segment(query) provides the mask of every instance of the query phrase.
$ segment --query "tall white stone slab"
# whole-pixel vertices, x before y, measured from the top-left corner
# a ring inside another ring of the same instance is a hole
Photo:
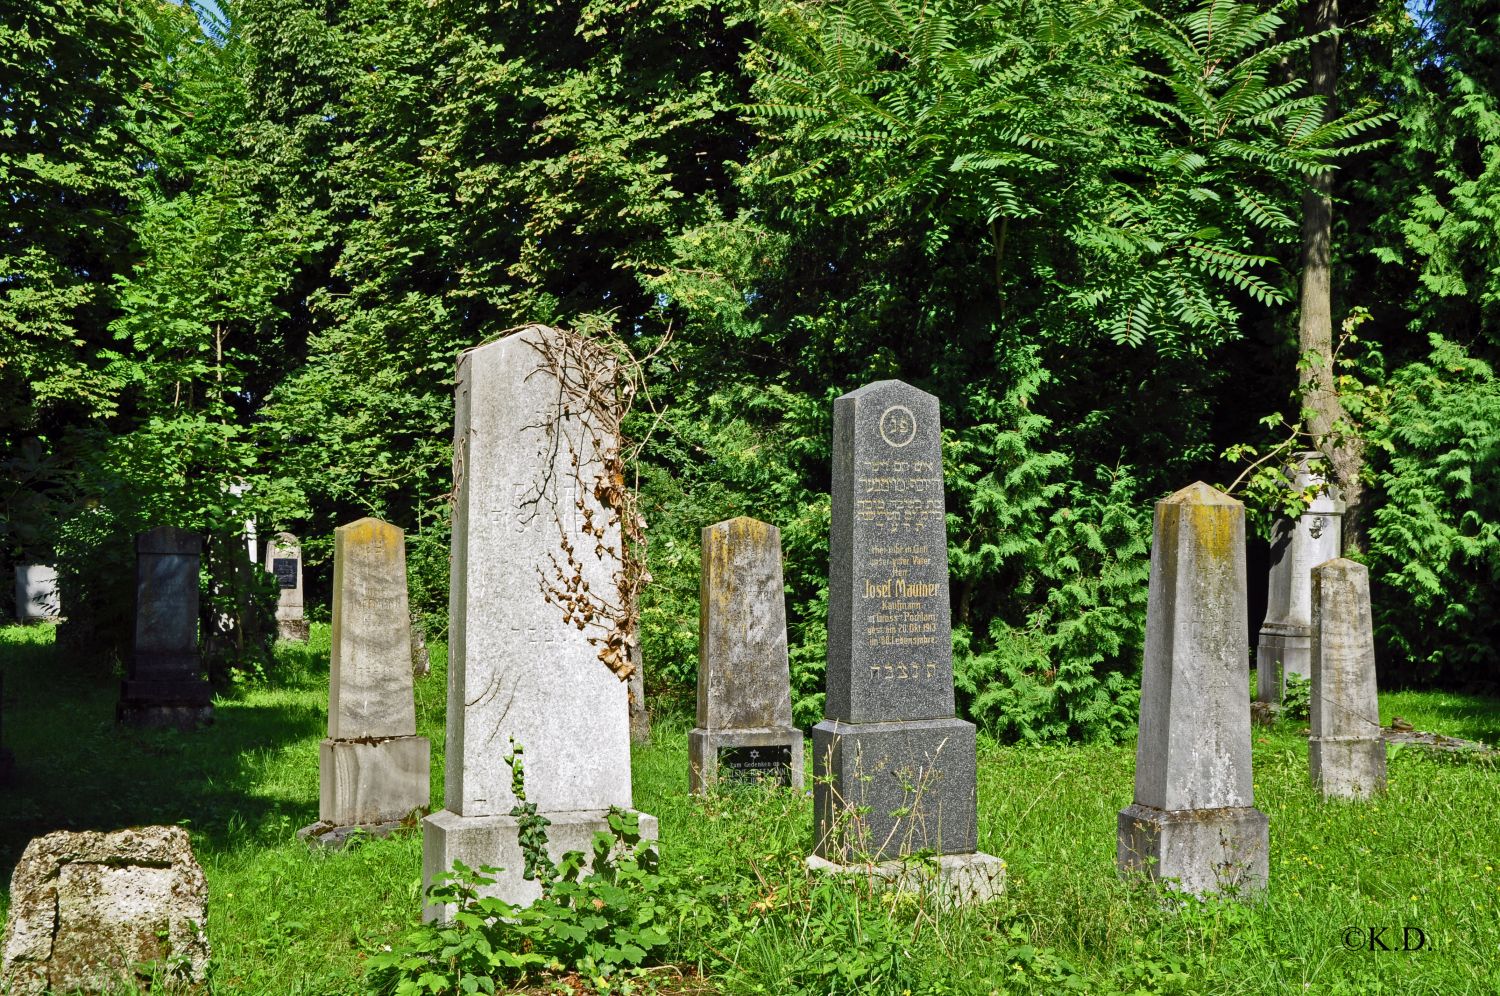
[[[301,545],[297,537],[281,531],[266,543],[265,569],[275,577],[278,589],[278,599],[275,615],[280,639],[306,642],[310,633],[304,612],[304,595]]]
[[[1143,874],[1195,894],[1237,890],[1246,894],[1265,888],[1268,876],[1268,819],[1254,807],[1251,765],[1250,714],[1246,669],[1247,645],[1244,508],[1241,503],[1199,481],[1158,502],[1155,509],[1134,800],[1118,817],[1117,861],[1122,874]]]
[[[451,869],[454,860],[506,869],[488,892],[513,903],[528,904],[540,893],[536,882],[523,880],[510,768],[505,761],[512,739],[522,747],[528,800],[550,821],[549,842],[555,857],[572,848],[587,851],[594,832],[607,829],[607,810],[632,807],[627,684],[606,666],[590,637],[600,633],[591,621],[570,621],[545,591],[557,589],[559,575],[577,576],[595,593],[611,596],[617,589],[619,532],[594,492],[600,466],[595,424],[571,401],[543,356],[562,334],[539,325],[462,353],[457,370],[445,809],[424,820],[424,881]],[[642,836],[656,837],[656,820],[641,814]],[[429,905],[424,914],[429,920],[444,917],[444,909]]]
[[[1277,705],[1282,701],[1286,674],[1295,674],[1306,680],[1311,674],[1311,571],[1314,566],[1340,556],[1343,504],[1330,488],[1318,496],[1297,520],[1281,520],[1272,538],[1266,617],[1258,634],[1256,656],[1258,701]],[[1288,485],[1298,490],[1328,486],[1324,476],[1316,468],[1322,457],[1316,450],[1296,453],[1296,470]]]
[[[59,620],[61,614],[57,571],[54,566],[38,564],[16,564],[14,568],[16,617],[21,624]]]
[[[1368,799],[1386,791],[1386,751],[1379,720],[1373,629],[1367,568],[1342,557],[1320,565],[1312,570],[1312,683],[1310,705],[1309,765],[1313,782],[1325,797]]]
[[[335,529],[328,737],[320,743],[320,820],[299,832],[304,839],[327,846],[340,846],[357,832],[378,836],[391,832],[416,809],[425,809],[430,801],[430,743],[417,734],[410,650],[411,642],[403,529],[371,517]]]

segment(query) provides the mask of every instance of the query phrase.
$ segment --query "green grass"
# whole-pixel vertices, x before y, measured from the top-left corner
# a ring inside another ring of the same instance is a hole
[[[1292,723],[1254,733],[1256,804],[1271,817],[1271,890],[1259,903],[1164,903],[1158,894],[1119,882],[1114,869],[1115,813],[1131,801],[1134,755],[1130,746],[984,747],[980,760],[981,847],[1010,864],[1007,895],[987,907],[946,912],[911,897],[867,896],[852,888],[810,885],[800,865],[812,836],[810,800],[794,792],[733,791],[701,800],[687,796],[686,717],[658,721],[651,745],[635,753],[635,803],[660,818],[664,866],[688,897],[673,945],[678,963],[651,976],[662,988],[742,993],[923,993],[1096,992],[1449,994],[1500,992],[1500,773],[1492,763],[1397,747],[1390,751],[1390,793],[1370,805],[1323,803],[1309,786],[1305,741]],[[421,841],[415,832],[331,854],[310,851],[292,835],[317,817],[317,743],[325,732],[327,628],[316,625],[308,648],[282,647],[277,688],[250,687],[216,703],[216,724],[195,734],[131,731],[113,725],[116,685],[59,658],[46,629],[0,629],[0,666],[6,671],[5,738],[17,758],[18,783],[0,794],[0,881],[6,881],[28,838],[52,830],[183,822],[209,879],[215,991],[226,993],[363,993],[363,952],[398,939],[417,920]],[[1420,728],[1492,743],[1500,739],[1500,701],[1443,693],[1400,692],[1382,696],[1382,722],[1398,713]],[[443,647],[438,646],[432,675],[417,683],[419,727],[434,744],[433,799],[441,800],[444,691]],[[1394,948],[1407,925],[1423,928],[1430,942],[1421,953],[1345,951],[1344,928],[1394,927]]]

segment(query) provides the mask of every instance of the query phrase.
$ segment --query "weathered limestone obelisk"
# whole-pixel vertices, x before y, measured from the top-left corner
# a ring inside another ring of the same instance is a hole
[[[632,807],[627,686],[603,661],[589,621],[569,619],[553,586],[574,578],[602,599],[619,591],[619,525],[596,495],[601,462],[601,428],[561,381],[557,366],[544,357],[566,353],[560,331],[531,326],[460,355],[457,368],[445,808],[424,820],[424,881],[451,870],[455,860],[505,869],[485,892],[524,906],[539,895],[539,883],[524,879],[511,770],[506,761],[513,741],[522,748],[527,798],[548,821],[549,850],[557,860],[568,849],[589,853],[594,832],[608,829],[608,809]],[[638,814],[643,838],[656,838],[656,818]],[[429,920],[444,918],[448,911],[429,903],[423,914]],[[591,376],[588,370],[568,369],[569,385]]]
[[[138,535],[134,640],[127,678],[122,684],[117,720],[130,726],[190,728],[212,719],[211,688],[203,674],[198,639],[199,620],[201,539],[197,533],[173,527],[159,527]]]
[[[803,735],[792,723],[783,575],[779,529],[751,517],[738,517],[702,529],[700,596],[700,656],[697,690],[697,727],[689,733],[690,785],[692,793],[702,793],[721,779],[766,780],[800,788],[803,783]]]
[[[1265,888],[1268,874],[1268,819],[1253,804],[1249,695],[1246,670],[1247,646],[1244,507],[1241,503],[1200,481],[1158,502],[1155,509],[1134,800],[1118,817],[1117,860],[1121,872],[1172,881],[1176,888],[1196,895],[1236,889],[1244,894]]]
[[[834,422],[828,654],[825,719],[813,729],[816,835],[810,868],[859,871],[895,883],[911,883],[916,871],[897,859],[923,850],[938,855],[939,889],[952,902],[982,901],[1003,891],[1005,862],[977,851],[976,738],[974,725],[955,718],[944,492],[938,399],[899,380],[872,383],[835,400]]]
[[[392,832],[415,810],[427,807],[430,800],[430,742],[417,734],[412,674],[404,534],[400,528],[372,517],[335,529],[328,737],[320,742],[320,821],[300,831],[298,835],[324,846],[341,846],[357,832],[381,837]]]
[[[1386,750],[1379,719],[1372,617],[1367,568],[1342,557],[1322,564],[1312,570],[1312,682],[1310,702],[1311,738],[1309,742],[1310,774],[1324,797],[1367,799],[1386,791]]]
[[[304,611],[303,571],[301,546],[297,536],[281,531],[266,543],[265,569],[274,575],[278,589],[278,599],[275,615],[280,639],[301,642],[308,641],[309,630]]]
[[[1314,566],[1340,556],[1343,504],[1332,490],[1324,490],[1297,520],[1278,521],[1272,540],[1266,617],[1259,632],[1256,653],[1256,700],[1275,706],[1282,701],[1287,673],[1307,679],[1311,673],[1311,571]],[[1315,450],[1296,453],[1296,471],[1289,485],[1299,491],[1327,485],[1324,479],[1312,466],[1322,457]]]

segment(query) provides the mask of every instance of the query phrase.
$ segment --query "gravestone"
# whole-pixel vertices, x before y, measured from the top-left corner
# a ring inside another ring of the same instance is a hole
[[[306,642],[309,632],[304,613],[303,574],[300,541],[290,533],[280,532],[266,543],[265,569],[275,577],[279,593],[275,616],[279,639]]]
[[[1249,697],[1246,670],[1247,645],[1244,508],[1241,503],[1200,481],[1156,503],[1151,556],[1146,637],[1133,804],[1118,813],[1117,862],[1122,874],[1143,874],[1195,895],[1235,890],[1248,894],[1266,887],[1268,872],[1268,819],[1253,804]]]
[[[149,985],[153,974],[199,984],[205,982],[211,953],[207,933],[207,882],[193,855],[187,831],[179,826],[148,826],[113,832],[55,832],[30,840],[12,876],[10,910],[0,951],[0,990],[18,996],[80,991],[96,993]]]
[[[799,788],[803,785],[803,736],[792,723],[783,574],[779,529],[750,517],[739,517],[704,528],[701,533],[700,622],[697,727],[689,733],[690,789],[701,794],[723,779],[772,781]]]
[[[633,744],[647,744],[650,740],[650,720],[645,693],[643,653],[638,641],[630,650],[630,659],[632,670],[628,680],[628,699],[630,738]]]
[[[825,717],[813,730],[816,836],[810,867],[827,870],[874,863],[881,878],[905,881],[911,868],[896,859],[921,851],[937,854],[943,895],[960,902],[986,899],[1003,891],[1004,861],[977,852],[976,739],[974,725],[955,718],[946,529],[938,399],[898,380],[869,384],[835,400],[834,421],[828,652]]]
[[[1324,490],[1298,519],[1278,521],[1271,542],[1267,613],[1259,633],[1256,652],[1257,687],[1256,700],[1273,706],[1281,703],[1288,673],[1307,679],[1311,676],[1311,569],[1316,565],[1340,556],[1343,504],[1332,490]],[[1296,470],[1288,485],[1300,491],[1327,485],[1323,475],[1312,468],[1322,457],[1315,450],[1296,453]]]
[[[393,831],[415,810],[426,808],[430,800],[430,742],[417,735],[410,648],[411,644],[403,530],[379,519],[367,518],[335,529],[335,545],[328,737],[320,742],[320,821],[298,832],[306,840],[326,846],[341,846],[354,835],[383,836]]]
[[[16,564],[14,568],[15,584],[16,618],[21,623],[56,621],[61,617],[58,578],[56,567],[39,564]]]
[[[1386,791],[1386,748],[1380,727],[1372,620],[1367,567],[1341,557],[1322,564],[1312,570],[1312,685],[1310,701],[1311,738],[1308,745],[1311,779],[1325,797],[1367,799]]]
[[[608,830],[608,809],[632,807],[627,685],[602,659],[595,626],[563,606],[554,585],[563,574],[603,596],[618,589],[620,528],[596,495],[604,441],[594,416],[581,409],[558,373],[557,355],[570,350],[563,333],[540,326],[531,326],[460,355],[456,391],[445,808],[424,820],[424,882],[451,870],[455,860],[505,869],[483,892],[523,906],[539,896],[539,883],[524,878],[509,756],[512,740],[523,749],[526,797],[548,821],[549,850],[556,861],[568,849],[591,853],[593,833]],[[597,373],[570,364],[564,371],[568,384]],[[639,814],[642,837],[656,838],[656,818]],[[445,918],[450,911],[429,903],[423,914],[429,920]]]
[[[172,527],[160,527],[138,535],[134,637],[132,652],[117,711],[118,720],[129,725],[188,729],[212,719],[211,689],[202,672],[198,640],[200,538],[196,533]]]
[[[428,676],[431,671],[431,664],[430,655],[427,647],[425,623],[420,613],[413,610],[410,614],[411,638],[411,664],[414,677],[420,678]]]

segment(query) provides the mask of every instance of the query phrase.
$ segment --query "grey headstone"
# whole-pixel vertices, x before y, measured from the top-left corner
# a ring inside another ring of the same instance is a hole
[[[320,823],[301,831],[304,838],[316,843],[342,841],[343,835],[329,835],[328,828],[359,826],[374,834],[389,832],[394,823],[429,804],[430,743],[416,734],[410,631],[403,531],[390,523],[368,518],[335,529],[334,580],[328,738],[320,744]]]
[[[540,893],[537,883],[522,878],[520,864],[503,858],[514,849],[512,771],[505,761],[512,737],[523,749],[528,800],[554,822],[606,830],[609,807],[631,807],[628,685],[602,660],[595,642],[603,619],[568,621],[552,587],[562,571],[605,598],[615,591],[620,541],[618,524],[595,494],[601,466],[599,428],[592,415],[579,411],[545,356],[562,348],[562,332],[531,326],[460,355],[457,373],[454,458],[455,488],[452,534],[445,809],[424,821],[424,881],[450,870],[455,859],[507,869],[487,892],[514,903],[528,904]],[[655,838],[656,819],[641,815],[642,835]],[[438,920],[447,912],[429,905],[424,916]],[[597,371],[569,369],[568,377],[592,377]]]
[[[700,794],[723,777],[772,781],[801,788],[803,781],[803,736],[792,724],[783,573],[779,529],[750,517],[739,517],[704,528],[701,534],[700,626],[696,728],[689,733],[690,790]]]
[[[123,683],[117,715],[120,721],[132,725],[189,728],[212,719],[211,689],[202,672],[198,640],[201,538],[194,532],[172,527],[160,527],[138,535],[134,640],[127,678]]]
[[[148,983],[154,971],[163,975],[180,972],[184,982],[205,983],[210,955],[207,933],[207,882],[192,854],[187,830],[176,826],[149,826],[113,832],[51,833],[29,842],[12,876],[10,908],[0,958],[0,989],[17,996],[36,996],[48,992],[103,992]]]
[[[1195,895],[1234,889],[1249,893],[1266,887],[1268,863],[1268,822],[1253,804],[1249,696],[1246,678],[1247,647],[1244,509],[1239,502],[1200,481],[1156,503],[1150,575],[1134,803],[1119,813],[1117,859],[1122,874],[1144,873]]]
[[[630,739],[633,744],[647,744],[650,740],[650,717],[645,690],[643,651],[638,641],[630,650],[629,657],[632,667],[628,682],[628,698]]]
[[[58,577],[55,567],[41,564],[16,564],[14,568],[16,611],[17,620],[22,623],[56,621],[61,617]]]
[[[304,611],[304,594],[301,546],[297,536],[281,531],[267,542],[264,567],[275,578],[278,590],[278,600],[275,612],[279,638],[306,643],[309,633]]]
[[[1282,520],[1277,524],[1272,540],[1268,592],[1267,613],[1259,633],[1256,652],[1257,682],[1256,701],[1277,705],[1282,701],[1286,674],[1295,674],[1306,680],[1311,673],[1311,569],[1316,565],[1340,555],[1344,504],[1330,488],[1319,495],[1296,521]],[[1296,469],[1287,486],[1300,490],[1326,485],[1325,478],[1312,467],[1322,458],[1315,450],[1296,453]]]
[[[1379,720],[1373,629],[1367,568],[1352,561],[1336,558],[1312,570],[1312,685],[1310,703],[1311,734],[1309,760],[1312,779],[1324,796],[1363,799],[1386,791],[1386,751]]]
[[[879,381],[840,397],[835,403],[830,558],[829,647],[825,720],[813,730],[816,822],[814,867],[899,858],[917,851],[968,856],[945,873],[956,894],[965,899],[987,898],[1003,889],[1003,861],[975,853],[977,820],[975,728],[955,718],[945,511],[938,399],[900,381]],[[990,885],[980,894],[961,886],[977,869]]]

